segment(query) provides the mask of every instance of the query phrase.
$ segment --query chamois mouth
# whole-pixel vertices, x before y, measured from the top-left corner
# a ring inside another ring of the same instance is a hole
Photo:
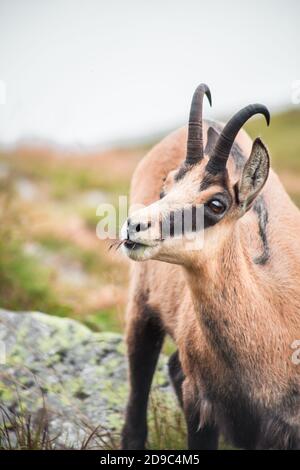
[[[123,242],[122,247],[123,253],[128,257],[136,261],[143,261],[152,258],[153,254],[158,250],[159,244],[158,240],[152,240],[149,244],[147,243],[134,241],[126,238]]]
[[[125,239],[124,246],[129,250],[137,250],[141,248],[145,248],[149,247],[149,245],[142,243],[136,242],[129,239],[127,239],[126,241]]]

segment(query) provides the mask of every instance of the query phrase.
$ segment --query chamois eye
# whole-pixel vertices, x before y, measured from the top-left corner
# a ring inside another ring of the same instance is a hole
[[[207,205],[211,211],[215,213],[216,214],[221,214],[225,211],[226,207],[225,206],[222,202],[217,199],[213,199],[207,203]]]

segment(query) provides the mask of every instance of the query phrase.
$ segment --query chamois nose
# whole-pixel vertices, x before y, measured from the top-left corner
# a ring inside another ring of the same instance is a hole
[[[130,237],[130,235],[133,234],[145,231],[151,227],[151,223],[150,221],[142,222],[137,222],[139,223],[134,222],[129,218],[127,222],[127,235],[129,239]]]

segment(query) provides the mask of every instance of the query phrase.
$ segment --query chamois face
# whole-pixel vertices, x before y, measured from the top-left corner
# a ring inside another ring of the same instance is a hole
[[[200,84],[194,92],[189,117],[186,159],[179,169],[170,173],[165,182],[161,199],[148,207],[135,212],[129,217],[122,229],[121,236],[123,249],[128,256],[135,260],[153,259],[180,264],[189,264],[197,251],[197,257],[204,253],[211,255],[216,246],[224,241],[240,217],[248,210],[265,183],[269,169],[269,159],[267,151],[260,139],[255,139],[250,156],[244,167],[242,174],[237,175],[229,160],[229,156],[238,133],[247,120],[255,114],[259,113],[264,115],[269,125],[270,115],[266,107],[260,104],[249,105],[237,112],[228,122],[219,135],[211,126],[207,132],[207,146],[203,149],[203,131],[202,108],[204,95],[212,103],[210,90],[206,84]]]
[[[251,154],[242,172],[236,170],[231,158],[228,163],[225,171],[215,173],[209,170],[209,155],[204,155],[200,162],[194,165],[183,164],[180,168],[169,173],[162,189],[161,199],[150,205],[131,214],[122,228],[123,250],[127,256],[137,261],[153,259],[179,264],[188,264],[195,255],[195,252],[209,255],[214,248],[225,240],[237,221],[250,208],[256,197],[264,185],[268,175],[269,167],[269,158],[265,145],[258,139],[254,142]]]

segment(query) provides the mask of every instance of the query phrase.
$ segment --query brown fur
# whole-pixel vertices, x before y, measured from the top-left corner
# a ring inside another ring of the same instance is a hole
[[[268,212],[268,237],[270,248],[270,259],[265,265],[256,264],[252,261],[260,255],[262,249],[256,212],[251,210],[235,223],[233,231],[227,219],[219,225],[209,240],[209,248],[197,256],[193,252],[183,266],[151,260],[140,263],[131,262],[131,278],[130,297],[127,312],[127,333],[129,344],[132,340],[132,326],[143,313],[143,309],[138,303],[143,293],[147,293],[147,304],[158,314],[163,328],[174,340],[179,350],[180,359],[186,379],[183,385],[183,396],[197,404],[197,396],[202,398],[201,406],[202,410],[201,423],[216,420],[223,431],[239,445],[246,447],[288,447],[291,430],[295,428],[295,439],[299,439],[300,411],[300,372],[291,360],[291,343],[300,337],[300,213],[289,198],[272,169],[262,193]],[[187,133],[186,128],[181,128],[163,140],[140,162],[133,176],[131,190],[131,203],[148,205],[158,200],[165,179],[166,188],[172,179],[172,171],[178,168],[185,157]],[[249,157],[252,142],[244,131],[240,131],[236,141],[245,156]],[[232,156],[227,164],[231,183],[237,180],[238,174]],[[240,402],[241,413],[249,425],[244,429],[239,429],[241,417],[234,414],[235,401]],[[204,121],[204,147],[206,143],[207,126]],[[252,422],[255,429],[251,435]],[[273,432],[277,425],[279,432]],[[274,437],[270,436],[270,428]]]

